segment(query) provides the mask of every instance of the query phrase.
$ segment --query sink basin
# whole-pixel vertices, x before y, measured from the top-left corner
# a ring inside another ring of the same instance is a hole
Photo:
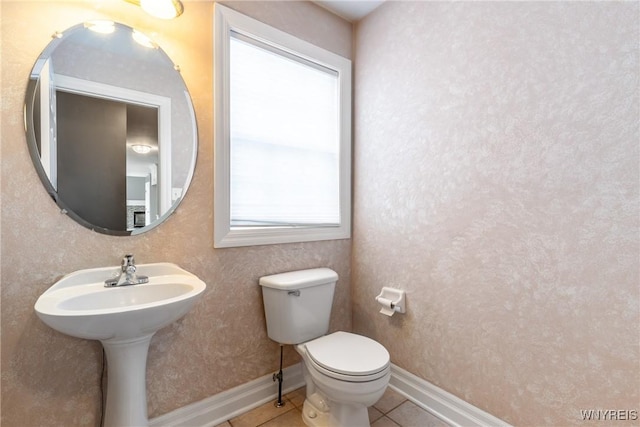
[[[137,274],[149,277],[149,283],[119,287],[104,288],[104,281],[118,273],[121,267],[109,267],[76,271],[63,277],[40,296],[35,305],[36,313],[42,321],[55,330],[75,337],[102,341],[128,339],[142,336],[153,333],[177,320],[186,314],[206,287],[205,283],[194,275],[171,263],[137,264]]]
[[[138,264],[136,274],[149,277],[148,283],[117,287],[104,287],[105,281],[117,275],[122,268],[113,267],[79,270],[63,277],[40,296],[35,305],[36,314],[45,324],[58,331],[75,337],[101,341],[106,355],[108,367],[107,392],[104,427],[127,426],[148,426],[146,395],[146,362],[150,341],[155,332],[184,316],[207,287],[205,283],[196,276],[171,263]]]

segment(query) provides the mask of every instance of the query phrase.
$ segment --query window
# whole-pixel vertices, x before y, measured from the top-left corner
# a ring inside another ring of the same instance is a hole
[[[214,247],[225,247],[350,238],[351,64],[348,60],[220,5],[215,4],[215,45],[214,64],[215,118]]]

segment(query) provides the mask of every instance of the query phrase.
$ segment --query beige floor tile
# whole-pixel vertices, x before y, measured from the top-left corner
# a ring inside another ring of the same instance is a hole
[[[446,423],[408,400],[399,393],[388,388],[382,398],[372,407],[368,408],[368,415],[372,427],[449,427]],[[305,396],[306,389],[304,387],[286,394],[282,398],[287,402],[284,407],[276,408],[273,401],[268,402],[248,412],[215,427],[305,427],[301,411]]]
[[[384,415],[382,413],[377,409],[372,406],[367,408],[368,410],[369,423],[373,423]]]
[[[234,418],[229,421],[232,427],[255,427],[273,419],[290,411],[295,410],[294,406],[290,404],[280,408],[274,407],[274,401],[270,401],[246,413]]]
[[[398,426],[399,425],[389,418],[385,416],[383,416],[376,421],[371,424],[371,427],[400,427]]]
[[[391,388],[387,388],[384,394],[373,406],[384,414],[385,414],[392,410],[398,406],[406,400],[406,398]]]
[[[284,397],[292,403],[296,408],[300,409],[303,407],[304,401],[306,397],[306,387],[302,387],[298,389],[286,394]]]
[[[260,427],[306,427],[303,420],[301,411],[297,409],[293,409],[265,423],[260,425]]]
[[[386,414],[388,417],[403,427],[448,427],[448,424],[421,408],[412,402],[406,401],[390,412]]]

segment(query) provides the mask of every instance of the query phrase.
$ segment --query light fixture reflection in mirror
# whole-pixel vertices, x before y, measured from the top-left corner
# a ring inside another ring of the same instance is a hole
[[[86,28],[97,33],[104,34],[112,34],[115,30],[115,24],[113,21],[103,20],[98,20],[94,21],[84,22],[85,29]],[[60,34],[62,33],[57,33]]]
[[[139,154],[146,154],[152,151],[152,147],[148,145],[139,144],[136,144],[131,146],[132,150]]]
[[[149,230],[163,222],[176,208],[184,196],[192,178],[197,154],[197,132],[194,111],[188,91],[175,65],[159,46],[141,33],[134,39],[135,30],[127,26],[107,21],[95,21],[77,25],[57,35],[37,59],[30,76],[25,105],[28,145],[34,165],[46,189],[60,209],[83,226],[104,234],[119,235],[138,234]],[[147,152],[142,154],[126,148],[135,145],[144,145]],[[133,221],[142,211],[145,216],[144,225]]]
[[[158,48],[158,45],[152,40],[140,31],[134,29],[132,33],[132,36],[135,41],[142,46],[149,48]]]

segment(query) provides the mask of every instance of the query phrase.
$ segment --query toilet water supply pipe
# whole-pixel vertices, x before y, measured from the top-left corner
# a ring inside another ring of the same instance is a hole
[[[273,373],[273,381],[278,381],[278,398],[274,405],[276,407],[282,407],[286,404],[282,400],[282,393],[283,371],[282,369],[283,365],[283,349],[284,345],[280,344],[280,368],[278,373]]]

